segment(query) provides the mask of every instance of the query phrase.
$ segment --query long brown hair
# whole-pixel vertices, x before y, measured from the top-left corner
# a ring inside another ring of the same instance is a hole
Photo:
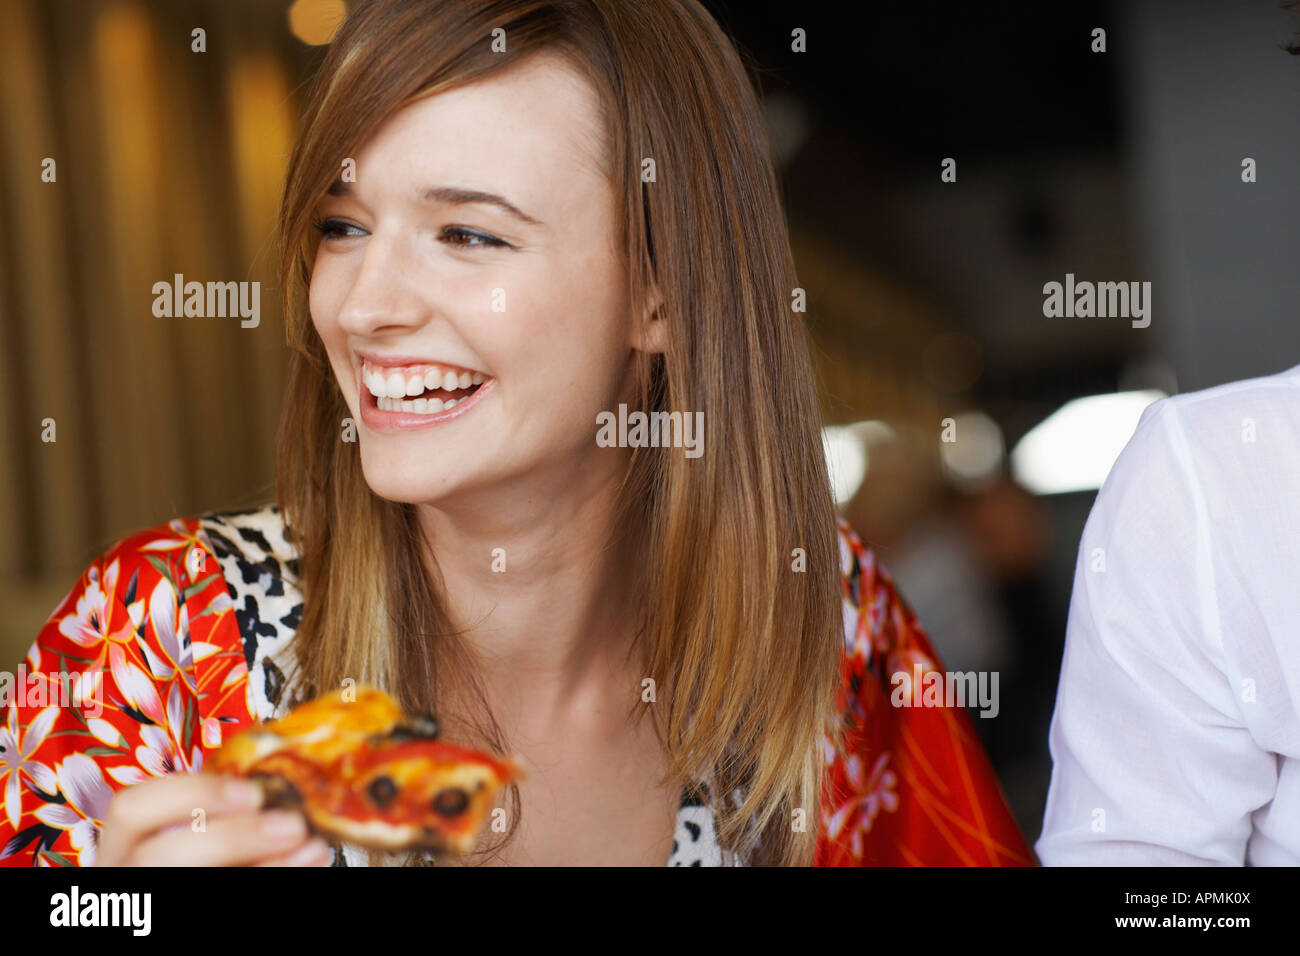
[[[798,285],[760,107],[739,53],[714,19],[693,0],[375,0],[359,5],[343,23],[314,82],[290,164],[279,225],[287,334],[293,352],[281,426],[277,497],[300,560],[305,609],[294,640],[303,687],[325,689],[350,678],[388,688],[408,710],[437,713],[446,688],[479,688],[477,734],[498,753],[510,751],[483,699],[472,656],[446,610],[436,566],[418,530],[412,505],[381,500],[364,481],[356,443],[340,439],[347,408],[307,312],[306,295],[315,249],[312,215],[342,165],[385,120],[412,100],[490,76],[543,49],[563,55],[586,76],[600,97],[607,136],[608,175],[617,192],[632,303],[657,290],[670,335],[664,355],[637,353],[636,382],[642,411],[704,411],[708,451],[695,460],[660,449],[635,449],[620,495],[620,527],[636,537],[646,565],[643,649],[649,676],[667,692],[659,704],[642,703],[640,687],[629,688],[629,714],[651,712],[675,780],[707,783],[721,846],[755,864],[808,865],[814,856],[823,767],[822,734],[839,749],[834,720],[843,637],[838,542],[805,330],[791,303]],[[657,181],[642,182],[642,160],[654,158]],[[495,29],[504,29],[506,52],[492,51]],[[521,810],[515,789],[511,833]]]

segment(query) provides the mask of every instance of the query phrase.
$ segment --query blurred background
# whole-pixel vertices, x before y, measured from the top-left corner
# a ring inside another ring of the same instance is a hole
[[[704,1],[749,53],[769,118],[825,399],[826,445],[842,510],[892,571],[949,669],[999,673],[1000,714],[975,721],[1027,837],[1038,837],[1050,769],[1046,742],[1078,541],[1095,492],[1150,401],[1299,364],[1300,56],[1287,55],[1300,24],[1277,0],[1081,0],[1068,4],[883,0],[851,4],[770,0]],[[303,89],[347,4],[329,0],[0,0],[0,605],[0,666],[14,668],[45,619],[89,562],[115,539],[175,516],[270,501],[285,352],[274,271],[273,223]],[[179,272],[188,279],[262,282],[261,321],[155,318],[152,285]],[[1151,283],[1150,326],[1136,329],[1127,318],[1045,317],[1043,285],[1076,281]],[[793,29],[806,30],[806,52],[791,50]],[[57,441],[41,440],[53,418]]]

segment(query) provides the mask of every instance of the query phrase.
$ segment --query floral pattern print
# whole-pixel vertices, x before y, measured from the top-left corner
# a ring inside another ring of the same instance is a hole
[[[177,519],[122,540],[89,567],[40,632],[24,663],[0,724],[0,865],[92,865],[107,809],[116,791],[156,776],[196,772],[231,733],[257,723],[249,693],[249,665],[230,593],[205,530],[196,519]],[[838,703],[847,751],[838,755],[824,737],[827,768],[817,826],[816,865],[1033,865],[1033,858],[1007,806],[968,716],[959,708],[893,708],[889,703],[890,673],[940,668],[931,645],[887,575],[850,527],[839,522],[844,588],[845,649]]]
[[[89,568],[42,629],[15,681],[0,737],[0,784],[4,787],[5,811],[0,827],[0,864],[92,865],[105,814],[115,791],[155,776],[201,770],[205,758],[231,730],[252,725],[241,683],[246,667],[225,585],[198,522],[178,519],[130,537],[109,550]]]
[[[840,756],[822,739],[828,767],[824,785],[816,865],[957,865],[976,866],[1035,865],[1035,861],[1008,807],[969,717],[961,707],[893,707],[891,675],[943,670],[929,640],[888,575],[851,527],[840,519],[846,636],[839,710],[847,755]]]

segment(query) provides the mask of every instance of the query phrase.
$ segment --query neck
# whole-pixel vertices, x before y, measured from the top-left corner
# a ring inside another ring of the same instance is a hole
[[[451,617],[476,657],[492,710],[508,733],[517,727],[560,729],[568,722],[607,712],[611,715],[640,687],[633,674],[637,661],[629,659],[641,573],[637,551],[615,525],[615,492],[627,460],[618,454],[601,454],[593,467],[557,469],[554,480],[534,479],[453,507],[419,506],[420,523],[442,576],[442,589]]]

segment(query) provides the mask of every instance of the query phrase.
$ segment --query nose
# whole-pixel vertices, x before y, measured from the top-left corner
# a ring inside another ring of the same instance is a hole
[[[387,235],[377,230],[367,241],[357,270],[339,311],[338,322],[347,333],[360,339],[388,330],[418,327],[430,316],[430,306],[417,281],[419,274],[406,240],[401,235]]]

